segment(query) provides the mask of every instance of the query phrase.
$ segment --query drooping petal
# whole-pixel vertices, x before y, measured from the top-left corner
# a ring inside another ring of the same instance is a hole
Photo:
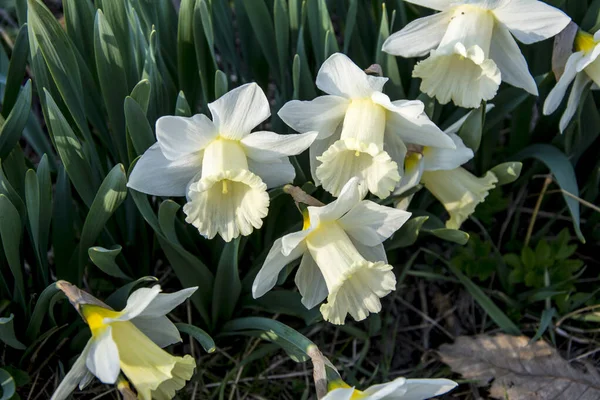
[[[517,39],[523,43],[528,44],[534,43],[554,36],[560,32],[568,25],[571,20],[564,12],[541,1],[535,0],[513,0],[501,2],[500,6],[492,11],[498,21],[505,25]]]
[[[375,246],[381,243],[388,238],[402,226],[410,217],[411,213],[393,208],[379,205],[371,201],[363,200],[340,219],[339,223],[349,236],[368,246]]]
[[[568,59],[563,73],[556,85],[549,93],[545,101],[543,109],[543,115],[551,115],[560,105],[565,95],[568,88],[575,78],[577,74],[576,65],[583,56],[583,52],[575,52]]]
[[[375,91],[380,91],[387,78],[379,78],[379,80],[368,79],[366,73],[359,68],[352,60],[342,53],[335,53],[328,58],[322,65],[317,75],[316,84],[318,88],[328,94],[348,98],[363,98],[368,97]]]
[[[178,343],[182,341],[179,331],[176,327],[164,314],[163,316],[151,318],[136,318],[131,321],[136,327],[156,344],[160,347],[163,348],[175,343]]]
[[[326,396],[321,399],[323,400],[350,400],[354,399],[355,389],[351,387],[347,388],[337,388],[329,392],[328,392]]]
[[[561,118],[559,125],[560,132],[563,133],[567,128],[571,120],[575,114],[581,101],[582,101],[582,96],[585,89],[591,82],[590,78],[585,74],[579,73],[575,78],[567,104],[567,106]]]
[[[156,143],[148,149],[136,163],[127,183],[128,187],[140,192],[157,196],[185,196],[189,184],[195,176],[201,173],[202,169],[202,152],[198,153],[194,153],[180,159],[172,161],[167,159],[162,152],[158,143]]]
[[[345,113],[350,103],[348,99],[339,96],[328,95],[318,97],[310,101],[305,101],[293,100],[288,102],[279,110],[278,115],[286,124],[298,132],[302,133],[312,131],[318,131],[318,140],[324,139],[335,133],[344,118]]]
[[[386,252],[383,243],[375,246],[368,246],[363,244],[354,238],[350,237],[351,240],[356,249],[360,254],[363,257],[368,261],[375,263],[381,261],[387,263],[388,261]]]
[[[396,132],[389,132],[384,137],[384,149],[389,155],[392,160],[397,164],[398,168],[398,172],[402,177],[404,174],[404,162],[407,152],[407,148],[405,144],[400,135]]]
[[[407,379],[403,387],[407,390],[401,397],[397,399],[408,400],[425,400],[448,392],[459,386],[456,382],[446,379]],[[390,400],[394,399],[392,396]]]
[[[340,138],[341,129],[339,127],[336,132],[330,136],[322,140],[315,140],[309,149],[309,159],[311,171],[311,176],[315,183],[315,185],[320,186],[321,182],[317,175],[316,170],[321,164],[318,158],[334,143]]]
[[[206,116],[202,114],[198,114],[191,117],[169,116],[164,116],[158,119],[156,123],[156,132],[157,140],[166,159],[175,161],[191,154],[196,153],[203,149],[218,135],[218,131],[212,121]]]
[[[318,266],[310,254],[307,251],[303,256],[299,267],[295,276],[295,283],[298,288],[302,298],[301,302],[307,309],[311,309],[322,302],[327,296],[328,292],[325,280]]]
[[[394,191],[394,196],[399,196],[418,185],[421,179],[424,169],[424,165],[425,165],[422,154],[416,153],[410,153],[406,158],[404,164],[404,170],[405,172]]]
[[[251,132],[251,130],[267,119],[270,115],[270,108],[269,103],[262,89],[255,83],[248,83],[228,92],[214,102],[207,104],[213,117],[213,121],[217,128],[220,135],[232,140],[239,140]]]
[[[137,318],[155,318],[164,316],[172,311],[173,309],[181,304],[191,296],[199,287],[189,287],[191,288],[186,288],[173,293],[158,293],[145,309],[137,315]]]
[[[536,97],[538,94],[537,84],[529,71],[527,63],[516,42],[506,27],[500,24],[495,24],[490,49],[490,57],[496,64],[501,73],[501,80],[518,88],[522,88]]]
[[[449,12],[442,12],[414,20],[399,31],[389,36],[384,43],[382,49],[386,53],[407,58],[412,57],[421,57],[427,55],[429,51],[436,48],[440,43],[448,27],[452,14]]]
[[[282,253],[284,256],[288,256],[294,252],[298,248],[302,246],[302,244],[306,238],[312,231],[311,227],[308,229],[291,233],[286,235],[282,237],[282,243],[281,241],[282,249]]]
[[[117,318],[105,318],[104,322],[109,323],[117,321],[127,321],[132,319],[143,313],[146,308],[152,303],[161,291],[160,285],[156,285],[151,288],[142,288],[138,289],[131,294],[127,300],[126,306]]]
[[[456,146],[456,149],[450,149],[426,146],[423,150],[423,159],[424,165],[423,167],[425,171],[446,170],[454,169],[464,164],[474,157],[473,150],[467,147],[459,136],[455,134],[448,134]]]
[[[246,236],[262,226],[262,219],[268,214],[269,198],[266,185],[258,176],[247,170],[239,169],[237,170],[226,170],[219,173],[204,177],[190,187],[188,193],[188,202],[184,205],[183,210],[186,215],[186,222],[193,224],[203,236],[211,240],[218,233],[227,243],[240,235]]]
[[[275,241],[266,258],[261,269],[254,280],[252,288],[252,294],[254,298],[261,297],[275,286],[280,271],[288,264],[303,255],[303,254],[306,249],[306,245],[303,243],[291,252],[288,256],[284,256],[282,252],[282,239],[280,238]]]
[[[267,162],[261,162],[248,158],[248,169],[253,173],[259,176],[269,189],[274,187],[281,186],[288,183],[292,183],[294,181],[296,174],[295,170],[288,157],[284,157],[284,158]]]
[[[82,352],[69,371],[65,376],[53,394],[50,400],[66,400],[82,380],[88,373],[88,368],[86,367],[86,363],[89,351],[92,345],[92,340],[89,340]]]
[[[360,181],[356,178],[352,178],[345,184],[336,200],[322,207],[308,207],[311,225],[315,225],[319,222],[334,221],[339,219],[346,213],[359,203],[362,199],[361,189],[359,187]]]
[[[413,77],[422,78],[420,89],[431,97],[435,97],[442,105],[452,101],[458,106],[468,108],[478,108],[483,100],[490,100],[495,97],[501,81],[501,73],[494,61],[485,57],[482,49],[475,45],[467,50],[461,43],[457,43],[452,49],[442,48],[432,51],[430,56],[416,65],[413,71]]]
[[[406,379],[403,377],[399,377],[392,381],[381,384],[374,385],[365,390],[364,394],[370,396],[367,398],[376,400],[383,399],[404,399],[404,393],[406,392],[406,388],[404,387],[406,383]]]
[[[107,384],[111,384],[115,383],[120,371],[120,364],[119,351],[115,342],[112,336],[112,326],[108,325],[97,335],[90,339],[91,345],[86,360],[86,365],[89,370],[93,374],[102,382]]]
[[[82,390],[90,384],[94,378],[94,375],[86,368],[86,372],[82,379],[80,381],[78,385],[79,390]]]
[[[375,97],[378,103],[387,109],[386,120],[386,136],[398,135],[404,143],[416,144],[418,145],[454,148],[454,144],[451,139],[434,124],[425,113],[423,103],[419,101],[408,101],[402,100],[391,102],[382,97]]]
[[[313,143],[317,136],[317,132],[315,131],[299,134],[280,135],[273,132],[263,131],[259,132],[255,132],[243,138],[241,142],[248,157],[256,161],[272,161],[280,159],[284,157],[300,154],[305,150]]]

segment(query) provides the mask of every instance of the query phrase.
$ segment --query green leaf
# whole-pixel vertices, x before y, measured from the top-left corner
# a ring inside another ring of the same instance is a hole
[[[293,99],[299,99],[300,89],[300,83],[301,63],[300,58],[298,54],[295,54],[293,61],[292,68],[293,95]]]
[[[142,109],[145,115],[147,113],[151,92],[151,85],[148,79],[144,79],[140,81],[133,89],[130,95],[130,97],[138,103]]]
[[[543,310],[539,327],[534,336],[530,339],[530,343],[535,342],[540,339],[547,330],[551,324],[553,319],[556,314],[556,309],[552,308],[548,309]]]
[[[7,400],[12,399],[16,392],[16,385],[14,380],[12,376],[4,369],[0,369],[0,385],[2,389],[2,397],[0,397],[0,400]]]
[[[56,147],[68,175],[75,188],[87,206],[91,206],[96,189],[91,168],[84,153],[81,143],[73,131],[57,105],[48,91],[45,91],[49,127],[52,133]]]
[[[519,178],[521,172],[522,166],[522,162],[507,162],[498,165],[492,168],[491,171],[497,177],[498,181],[497,185],[499,186],[511,183],[515,181]]]
[[[25,218],[26,212],[26,207],[22,199],[14,188],[11,184],[4,172],[2,168],[0,162],[0,194],[5,195],[14,206],[16,207],[21,218]]]
[[[175,109],[175,115],[178,116],[186,117],[190,117],[192,116],[192,112],[183,91],[180,91],[178,95],[176,104]]]
[[[216,346],[214,341],[210,335],[203,330],[193,325],[188,324],[184,323],[176,323],[175,325],[180,332],[188,334],[196,339],[207,353],[212,353],[216,350]]]
[[[553,175],[560,188],[574,196],[579,197],[579,190],[577,181],[573,166],[567,157],[561,151],[549,144],[535,144],[526,148],[514,156],[513,158],[517,160],[522,160],[528,158],[533,158],[545,164]],[[575,198],[563,193],[563,196],[566,202],[573,221],[574,228],[577,236],[582,243],[586,243],[580,228],[580,214],[579,203]]]
[[[124,200],[127,194],[127,181],[124,168],[122,164],[117,164],[109,173],[102,183],[96,195],[83,225],[79,247],[79,264],[81,273],[84,265],[88,250],[94,243],[104,228],[108,220]]]
[[[144,276],[132,282],[126,284],[118,289],[108,297],[105,299],[105,303],[111,307],[116,310],[122,310],[126,305],[127,300],[132,291],[139,285],[145,282],[151,282],[158,283],[159,280],[155,277],[151,276]]]
[[[119,49],[118,40],[106,19],[102,11],[98,10],[96,15],[94,27],[94,46],[96,62],[101,91],[108,114],[111,127],[112,144],[120,161],[124,162],[128,159],[127,154],[125,137],[125,117],[122,105],[125,98],[128,94],[126,71],[126,64],[124,58]]]
[[[13,322],[14,316],[12,313],[8,318],[0,318],[0,340],[9,346],[15,349],[21,350],[25,350],[26,346],[17,339],[14,330]]]
[[[94,25],[94,18],[95,10],[92,2],[82,2],[78,0],[63,0],[63,5],[66,29],[67,33],[87,64],[90,71],[96,72],[94,52],[94,30],[90,28]]]
[[[20,255],[21,227],[21,220],[18,211],[10,201],[4,194],[0,194],[0,236],[4,253],[15,282],[14,289],[14,298],[19,305],[25,310],[26,309],[25,294],[25,290]]]
[[[278,68],[278,56],[277,52],[278,48],[275,38],[275,32],[272,19],[269,13],[268,9],[264,0],[256,0],[250,3],[248,2],[241,2],[245,5],[245,10],[252,27],[265,58],[269,64],[271,70],[276,71]],[[284,38],[280,38],[282,41]]]
[[[358,8],[358,0],[350,0],[349,3],[348,10],[346,16],[344,34],[344,45],[343,52],[347,55],[356,23],[357,12]]]
[[[74,213],[73,210],[73,201],[71,193],[71,188],[64,166],[60,164],[55,190],[55,198],[53,214],[53,220],[61,223],[52,223],[52,243],[54,254],[54,262],[56,270],[56,275],[58,279],[63,279],[74,282],[78,280],[78,271],[70,263],[70,259],[75,247],[75,234],[73,226]]]
[[[62,295],[62,294],[54,282],[43,290],[36,303],[32,314],[31,315],[26,331],[26,336],[30,342],[38,338],[39,332],[45,316],[48,314],[48,310],[52,299],[57,293]]]
[[[241,283],[239,275],[238,264],[240,242],[240,238],[238,237],[225,245],[217,268],[214,284],[212,307],[212,315],[214,327],[220,322],[230,320],[233,314],[241,292]]]
[[[0,159],[5,159],[17,144],[22,134],[30,114],[32,97],[31,81],[29,79],[22,89],[15,104],[3,125],[0,127]]]
[[[217,70],[215,74],[214,84],[215,90],[215,99],[217,99],[224,95],[228,90],[228,83],[226,75],[221,71]]]
[[[459,130],[458,134],[461,138],[466,146],[470,148],[475,152],[478,150],[481,143],[481,140],[486,114],[485,110],[486,106],[484,102],[479,108],[471,111]]]
[[[214,91],[212,78],[215,70],[217,69],[215,60],[214,47],[214,36],[212,22],[212,17],[209,11],[205,0],[197,0],[194,9],[194,23],[193,30],[195,47],[196,63],[199,73],[204,101],[207,102],[211,100],[211,95]]]
[[[382,67],[383,75],[389,78],[389,82],[385,86],[385,91],[393,98],[405,98],[404,90],[403,89],[400,74],[395,56],[386,53],[381,50],[384,42],[389,37],[390,31],[387,14],[386,4],[382,3],[382,15],[376,48],[376,63]],[[356,4],[354,4],[354,8],[356,9]],[[357,13],[355,9],[353,13]]]
[[[131,97],[127,96],[124,102],[125,118],[126,118],[128,133],[136,153],[139,155],[143,154],[147,149],[153,145],[156,141],[152,128],[141,105]]]
[[[306,4],[310,33],[316,61],[319,66],[325,61],[325,54],[329,53],[329,49],[325,48],[327,32],[335,33],[327,7],[327,4],[325,0],[307,0]],[[337,43],[334,39],[332,45],[333,52],[337,52]]]
[[[266,333],[269,340],[282,346],[292,346],[299,351],[308,355],[311,348],[316,346],[313,342],[292,328],[278,321],[261,317],[246,317],[232,320],[223,326],[222,332],[232,332],[243,333],[249,331],[260,331]]]
[[[26,72],[26,68],[29,51],[28,28],[25,23],[19,30],[18,34],[15,40],[11,55],[10,62],[6,78],[6,85],[4,93],[4,97],[2,103],[2,116],[7,117],[12,110],[19,94],[23,77]]]
[[[392,239],[386,243],[386,250],[389,251],[413,245],[416,241],[418,237],[420,231],[423,225],[429,218],[428,216],[418,216],[412,218],[405,223],[394,235]]]
[[[182,0],[180,5],[177,38],[177,63],[179,83],[179,88],[185,92],[187,98],[194,106],[197,95],[196,92],[200,83],[196,62],[196,51],[194,41],[194,11],[196,0]]]
[[[286,0],[275,0],[273,14],[274,26],[275,32],[274,30],[278,59],[278,63],[280,70],[280,82],[282,85],[286,83],[289,55],[290,25],[288,15],[288,9]]]
[[[460,230],[444,228],[437,229],[430,229],[432,230],[425,229],[422,230],[432,234],[437,237],[457,244],[464,245],[469,241],[469,235],[465,232]]]
[[[116,257],[120,254],[122,247],[119,245],[114,245],[113,247],[108,249],[101,247],[90,247],[88,250],[88,254],[93,263],[104,272],[109,275],[118,278],[129,280],[131,279],[129,276],[123,273],[115,261]]]

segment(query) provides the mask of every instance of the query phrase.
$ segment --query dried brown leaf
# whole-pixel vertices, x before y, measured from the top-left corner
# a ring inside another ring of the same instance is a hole
[[[530,339],[524,336],[512,336],[503,334],[495,336],[482,335],[471,337],[464,336],[457,338],[454,344],[441,346],[439,352],[443,361],[465,378],[476,380],[483,386],[493,380],[490,394],[493,398],[507,400],[600,400],[600,377],[596,371],[586,373],[572,366],[558,354],[556,350],[544,341],[529,343]]]

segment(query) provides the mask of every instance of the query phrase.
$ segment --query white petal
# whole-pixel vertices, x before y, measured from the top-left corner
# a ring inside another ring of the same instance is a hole
[[[424,400],[446,393],[451,390],[452,390],[458,386],[456,382],[446,379],[407,379],[405,384],[406,392],[398,399],[407,400]]]
[[[323,400],[352,400],[353,397],[355,392],[354,388],[338,388],[328,392],[326,396],[321,399]]]
[[[545,101],[543,109],[543,115],[551,115],[560,105],[565,95],[568,88],[575,78],[577,74],[576,66],[583,56],[583,52],[578,52],[572,54],[568,59],[563,73],[555,86],[548,95]]]
[[[571,19],[563,12],[556,8],[537,0],[512,0],[510,1],[505,1],[500,7],[493,10],[495,17],[510,30],[513,35],[520,41],[526,44],[534,43],[551,37],[559,33],[567,26]]]
[[[437,47],[440,43],[448,27],[452,13],[448,12],[442,12],[414,20],[407,25],[402,29],[388,37],[383,45],[382,50],[387,53],[408,58],[411,57],[421,57],[427,55],[429,51]]]
[[[110,325],[105,327],[103,331],[98,336],[94,336],[91,340],[91,344],[86,361],[86,365],[89,370],[93,374],[102,382],[107,384],[111,384],[115,383],[120,371],[120,365],[119,352],[117,346],[112,337],[112,328]]]
[[[389,382],[372,386],[365,390],[364,393],[367,394],[369,399],[377,400],[384,399],[404,399],[404,394],[406,391],[405,387],[406,379],[402,377],[400,377]]]
[[[380,244],[400,228],[410,217],[411,213],[393,208],[379,205],[371,201],[363,200],[342,217],[339,222],[342,227],[351,237],[368,246],[374,246]]]
[[[316,173],[317,168],[322,164],[318,159],[333,143],[340,139],[341,129],[341,124],[335,133],[322,140],[315,140],[309,149],[309,158],[312,178],[317,186],[321,186],[321,182],[318,177]]]
[[[302,247],[302,244],[308,235],[311,233],[312,229],[309,228],[305,230],[294,232],[286,235],[282,237],[282,253],[284,256],[288,256],[294,252],[298,247]]]
[[[175,161],[205,148],[218,134],[218,132],[212,121],[206,116],[202,114],[197,114],[192,117],[164,116],[158,119],[156,123],[156,134],[158,142],[164,155],[167,159]]]
[[[356,249],[366,260],[371,262],[376,263],[381,261],[387,263],[388,261],[386,252],[383,243],[375,246],[367,246],[357,240],[350,238]]]
[[[536,96],[538,95],[537,85],[533,77],[529,71],[527,63],[516,42],[506,27],[500,24],[495,24],[490,49],[490,58],[495,62],[501,73],[502,81],[523,89]]]
[[[586,69],[586,72],[590,72],[596,70],[598,63],[597,63],[593,63],[597,60],[600,55],[600,44],[595,44],[594,48],[590,51],[584,51],[583,56],[577,65],[577,72],[580,72]],[[586,68],[593,64],[595,64],[596,68]]]
[[[207,104],[210,110],[215,124],[220,135],[233,140],[239,140],[249,133],[254,128],[267,119],[270,115],[270,108],[269,103],[262,89],[255,83],[249,83],[232,90],[225,94],[214,102]]]
[[[474,110],[471,110],[466,114],[444,130],[445,133],[450,134],[457,134],[464,123]],[[486,108],[485,110],[486,114],[495,107],[494,104],[488,103],[486,104]]]
[[[453,1],[447,0],[403,0],[406,2],[410,3],[435,10],[442,11],[449,9],[453,5]]]
[[[177,343],[182,341],[179,331],[176,327],[165,315],[154,318],[136,318],[131,321],[134,325],[160,347],[163,348],[172,344]]]
[[[317,131],[319,140],[323,139],[333,134],[344,120],[345,112],[349,105],[349,100],[343,97],[329,95],[318,97],[311,101],[305,101],[293,100],[288,102],[279,110],[278,115],[285,123],[298,132],[302,132]]]
[[[344,185],[352,178],[359,178],[364,191],[369,191],[382,199],[386,198],[393,190],[400,179],[397,163],[393,161],[389,155],[381,147],[374,143],[367,143],[354,139],[343,139],[336,142],[324,153],[318,159],[322,163],[315,171],[324,188],[334,196],[338,196]]]
[[[389,132],[384,136],[384,149],[389,155],[392,160],[397,164],[398,168],[398,172],[401,176],[404,175],[404,162],[407,152],[407,148],[401,137],[395,132],[391,132],[387,131]]]
[[[407,156],[404,165],[404,174],[396,187],[394,191],[394,195],[398,196],[418,185],[421,179],[424,169],[425,164],[422,155],[417,153],[412,153]]]
[[[80,381],[78,385],[79,390],[82,390],[90,384],[94,378],[94,375],[86,368],[86,372],[82,379]]]
[[[452,149],[433,147],[425,147],[423,151],[424,171],[446,170],[454,169],[464,164],[474,157],[473,151],[465,145],[460,137],[455,134],[447,134],[452,139],[456,146],[456,149]]]
[[[140,192],[157,196],[185,196],[189,184],[196,175],[201,173],[202,159],[202,154],[191,154],[179,160],[173,161],[166,159],[162,152],[158,143],[154,143],[142,156],[136,163],[127,183],[128,187]]]
[[[338,198],[334,201],[322,207],[308,207],[311,224],[316,224],[320,221],[334,221],[339,219],[346,213],[359,203],[362,199],[361,191],[359,187],[359,179],[353,178],[348,181],[342,189]]]
[[[294,182],[296,174],[295,170],[288,157],[284,157],[284,158],[267,162],[254,161],[253,159],[248,159],[248,167],[251,172],[259,176],[269,189],[271,188]]]
[[[204,177],[190,187],[188,193],[188,202],[184,205],[183,210],[186,215],[186,222],[193,224],[203,236],[211,240],[217,233],[227,242],[241,235],[246,236],[262,226],[262,220],[267,214],[270,201],[266,185],[258,176],[247,170],[241,169],[228,170],[212,175]]]
[[[65,376],[53,394],[50,400],[63,400],[68,398],[82,380],[89,372],[86,363],[87,357],[92,344],[92,340],[89,340],[82,352],[69,371]]]
[[[151,288],[142,288],[138,289],[131,294],[127,300],[126,306],[117,318],[105,318],[103,322],[108,323],[116,321],[127,321],[132,319],[143,313],[148,306],[152,303],[161,291],[160,285],[156,285]]]
[[[316,84],[318,88],[328,94],[349,98],[361,98],[368,97],[375,91],[381,91],[383,82],[387,81],[387,78],[381,78],[378,80],[369,79],[365,72],[361,69],[345,55],[341,53],[335,53],[328,58],[322,65],[317,75]]]
[[[479,46],[475,45],[467,49],[459,42],[452,48],[441,48],[437,50],[433,50],[428,58],[416,64],[413,70],[413,77],[422,78],[420,89],[431,97],[435,97],[442,105],[452,101],[458,106],[468,108],[478,108],[483,100],[490,100],[495,97],[501,81],[501,73],[493,60],[485,59],[484,52]]]
[[[275,241],[266,258],[261,269],[254,280],[252,288],[252,294],[254,298],[261,297],[275,286],[279,273],[285,266],[301,256],[302,256],[306,248],[305,243],[299,246],[287,256],[284,256],[282,252],[282,239],[280,238]]]
[[[387,102],[382,98],[378,98],[379,103],[388,110],[386,117],[386,136],[391,135],[398,135],[405,143],[416,144],[426,146],[432,146],[454,148],[454,144],[450,138],[435,125],[423,111],[424,104],[419,101],[401,101]]]
[[[243,138],[241,142],[248,157],[256,161],[272,161],[288,156],[296,155],[301,153],[305,150],[313,143],[317,136],[316,131],[299,134],[280,135],[273,132],[262,131],[260,132],[255,132]]]
[[[306,252],[303,256],[298,270],[295,277],[295,283],[298,288],[302,298],[301,302],[307,309],[311,309],[323,301],[327,296],[328,292],[325,280],[319,268],[310,253]]]
[[[158,293],[149,304],[137,317],[150,318],[155,318],[164,316],[172,311],[176,307],[181,304],[191,296],[199,287],[191,287],[172,293]]]
[[[559,124],[560,132],[562,133],[565,131],[576,112],[580,103],[582,100],[582,96],[585,89],[590,82],[591,81],[587,75],[583,73],[581,73],[576,76],[567,104],[567,106],[562,116]]]

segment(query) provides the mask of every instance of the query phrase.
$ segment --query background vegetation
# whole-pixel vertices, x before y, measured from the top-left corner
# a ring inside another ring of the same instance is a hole
[[[311,364],[292,361],[305,358],[293,345],[295,334],[270,321],[241,319],[256,315],[286,324],[314,342],[335,364],[349,384],[363,387],[398,377],[450,377],[464,383],[448,397],[479,398],[487,393],[452,373],[433,350],[461,335],[503,332],[545,339],[567,359],[598,363],[598,316],[600,215],[597,208],[600,183],[600,121],[596,93],[590,91],[567,132],[558,134],[558,113],[547,118],[541,115],[543,100],[556,81],[551,71],[552,41],[521,47],[540,88],[540,98],[503,84],[486,118],[472,119],[464,132],[481,143],[469,170],[479,175],[501,162],[524,161],[520,180],[494,190],[460,232],[443,229],[444,210],[427,191],[418,192],[410,208],[415,217],[387,243],[388,256],[398,276],[397,291],[385,298],[382,313],[338,327],[323,322],[317,309],[305,310],[287,269],[276,290],[255,301],[250,294],[251,284],[275,238],[302,225],[292,199],[277,188],[271,192],[271,209],[262,229],[230,243],[204,240],[192,226],[185,224],[180,209],[183,199],[158,199],[126,189],[127,174],[137,157],[155,142],[154,123],[159,116],[207,113],[206,104],[237,85],[255,80],[267,93],[273,107],[268,129],[282,133],[290,131],[275,114],[290,99],[313,99],[318,93],[313,81],[320,65],[332,52],[345,52],[363,69],[376,62],[390,79],[384,90],[393,98],[423,99],[429,116],[444,129],[466,112],[451,105],[442,106],[419,93],[419,81],[410,78],[414,59],[398,59],[379,51],[386,36],[430,11],[398,0],[186,0],[77,0],[50,1],[2,0],[0,62],[0,239],[0,380],[5,398],[47,399],[87,340],[90,331],[51,283],[57,279],[68,279],[118,309],[132,289],[157,281],[168,291],[190,286],[201,287],[190,303],[172,316],[191,337],[172,351],[193,353],[199,361],[196,375],[179,397],[187,399],[312,399]],[[581,28],[594,32],[600,22],[598,0],[556,0],[547,2],[566,11]],[[312,186],[306,158],[297,156],[297,184],[326,203],[332,198]],[[96,382],[74,398],[118,398],[117,391]]]

